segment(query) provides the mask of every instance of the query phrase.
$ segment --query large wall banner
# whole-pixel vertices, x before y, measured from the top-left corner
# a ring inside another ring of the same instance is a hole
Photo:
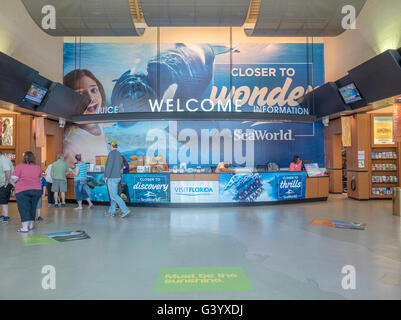
[[[182,43],[160,44],[159,51],[156,43],[146,44],[108,43],[81,43],[79,56],[81,68],[91,72],[84,74],[74,73],[77,63],[76,48],[74,43],[65,43],[64,48],[64,66],[65,84],[77,90],[84,89],[87,81],[83,76],[92,79],[99,88],[101,97],[90,109],[90,113],[125,112],[212,112],[261,112],[279,114],[309,114],[310,110],[300,107],[295,100],[309,90],[324,83],[324,60],[323,44],[306,44],[302,43],[286,44],[273,44],[269,43],[257,44],[243,43],[230,46],[203,43],[187,45]]]
[[[64,43],[64,84],[85,95],[89,95],[92,101],[84,114],[123,112],[257,112],[281,114],[310,114],[310,110],[299,106],[295,100],[309,90],[324,83],[323,44],[306,44],[302,43],[284,44],[233,44],[232,48],[223,44],[160,44],[159,50],[156,43],[82,43],[80,60],[81,70],[77,70],[75,44]],[[277,162],[282,167],[288,167],[294,155],[298,155],[305,160],[310,160],[324,167],[324,135],[322,123],[318,122],[309,124],[293,123],[238,121],[144,121],[101,124],[66,125],[63,151],[69,158],[80,152],[84,161],[94,163],[97,156],[108,155],[107,141],[114,140],[119,141],[119,148],[128,161],[131,156],[163,155],[171,166],[184,162],[191,167],[216,165],[221,161],[230,161],[236,166],[252,167],[272,161]]]

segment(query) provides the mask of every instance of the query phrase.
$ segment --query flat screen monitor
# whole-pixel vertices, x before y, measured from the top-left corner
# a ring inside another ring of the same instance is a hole
[[[42,102],[48,90],[47,88],[42,87],[35,83],[32,83],[24,99],[24,101],[31,103],[35,105],[40,105]]]
[[[354,83],[352,83],[338,89],[343,99],[346,104],[349,104],[362,100],[362,98]]]

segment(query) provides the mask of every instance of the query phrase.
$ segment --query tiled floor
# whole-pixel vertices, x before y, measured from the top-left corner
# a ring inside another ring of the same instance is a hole
[[[17,233],[19,221],[15,203],[10,204],[11,223],[7,225],[0,225],[0,299],[401,299],[401,219],[391,214],[391,201],[358,201],[347,199],[330,198],[327,202],[319,202],[266,206],[214,208],[133,208],[133,214],[125,219],[103,216],[107,208],[98,206],[93,209],[76,212],[71,204],[66,208],[43,208],[43,220],[32,234],[84,229],[92,238],[85,240],[23,247],[21,238],[25,236]],[[154,292],[160,267],[198,267],[202,266],[242,266],[252,286],[252,291],[197,292],[165,293]],[[363,231],[308,226],[308,222],[316,218],[366,222],[368,228]],[[342,277],[341,270],[344,265],[353,265],[356,269],[356,290],[344,290],[341,285]],[[43,290],[41,284],[43,276],[41,272],[43,265],[53,265],[56,269],[56,290]]]

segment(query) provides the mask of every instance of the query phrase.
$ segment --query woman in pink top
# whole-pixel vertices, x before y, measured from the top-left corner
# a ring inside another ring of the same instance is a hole
[[[302,171],[302,161],[298,155],[294,156],[292,163],[291,161],[289,172],[290,171]]]
[[[41,179],[42,175],[42,171],[40,166],[35,164],[36,160],[34,154],[28,151],[23,154],[22,163],[17,165],[12,175],[12,179],[16,181],[15,190],[18,209],[21,218],[22,228],[17,231],[25,234],[34,228],[34,224],[37,205],[42,193]]]

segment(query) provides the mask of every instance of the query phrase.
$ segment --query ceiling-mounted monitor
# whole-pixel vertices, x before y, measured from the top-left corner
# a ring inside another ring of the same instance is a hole
[[[356,102],[362,100],[362,98],[359,92],[354,83],[351,83],[347,85],[338,89],[346,105],[347,104],[351,104]]]
[[[39,106],[42,102],[44,98],[47,93],[48,89],[45,88],[35,83],[32,83],[27,93],[24,98],[24,101],[28,102],[32,104],[37,105]]]

